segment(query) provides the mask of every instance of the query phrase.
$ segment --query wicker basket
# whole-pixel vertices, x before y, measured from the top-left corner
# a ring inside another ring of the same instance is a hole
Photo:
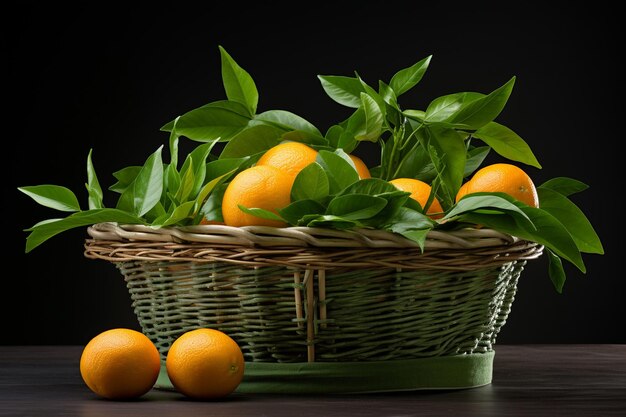
[[[113,261],[124,275],[140,325],[165,357],[172,342],[184,332],[202,326],[222,330],[238,341],[246,360],[246,373],[240,392],[355,392],[443,388],[465,388],[491,383],[494,340],[510,312],[518,278],[526,261],[540,256],[543,247],[488,229],[472,229],[450,232],[430,231],[423,254],[414,242],[390,233],[374,230],[342,231],[294,227],[289,228],[208,226],[156,229],[144,226],[103,223],[88,228],[91,238],[86,241],[86,257]],[[171,386],[164,373],[158,384],[162,387]]]

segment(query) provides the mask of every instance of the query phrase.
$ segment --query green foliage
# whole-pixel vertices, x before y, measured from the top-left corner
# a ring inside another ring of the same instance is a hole
[[[429,231],[480,225],[545,245],[549,265],[549,276],[558,292],[562,291],[566,279],[562,259],[585,271],[581,253],[603,254],[604,250],[597,234],[583,213],[568,197],[587,188],[581,181],[563,177],[555,178],[537,187],[541,208],[530,207],[502,193],[473,193],[456,202],[456,195],[463,181],[481,166],[491,149],[503,158],[541,168],[529,145],[511,129],[495,121],[505,106],[515,84],[515,77],[490,93],[460,92],[437,97],[424,109],[403,109],[399,101],[405,93],[419,84],[429,67],[431,56],[427,57],[393,75],[389,81],[378,80],[376,90],[356,73],[352,76],[318,75],[324,90],[333,101],[354,110],[346,120],[336,122],[323,135],[317,127],[302,117],[286,110],[268,110],[257,114],[259,95],[254,79],[220,46],[222,79],[227,99],[214,101],[180,115],[160,129],[169,133],[169,162],[164,162],[161,146],[140,165],[127,166],[112,174],[117,182],[108,187],[118,196],[113,208],[107,208],[90,150],[87,159],[87,210],[82,210],[74,193],[65,187],[54,185],[19,187],[21,191],[43,206],[70,214],[65,217],[43,220],[27,230],[26,251],[30,251],[48,239],[66,230],[102,222],[149,225],[154,228],[197,224],[204,218],[222,222],[221,202],[229,181],[239,172],[252,166],[264,152],[284,141],[302,142],[319,151],[316,161],[307,166],[295,177],[291,191],[291,203],[276,213],[256,207],[239,207],[242,211],[261,218],[282,221],[293,226],[323,227],[339,229],[374,228],[399,234],[413,241],[423,250]],[[360,179],[350,155],[365,140],[380,146],[380,165],[371,169],[372,179]],[[431,184],[433,192],[424,207],[388,182],[396,178],[415,178]],[[446,211],[441,219],[433,220],[424,213],[435,197]],[[179,141],[182,136],[199,143],[183,158],[179,158]],[[225,142],[221,152],[212,154],[217,142]]]

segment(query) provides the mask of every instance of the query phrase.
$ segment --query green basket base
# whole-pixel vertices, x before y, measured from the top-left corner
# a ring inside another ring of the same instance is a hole
[[[244,379],[236,391],[242,393],[308,394],[317,393],[355,393],[422,390],[459,389],[478,387],[491,383],[493,367],[494,352],[452,356],[424,358],[420,359],[368,362],[344,362],[284,363],[250,362],[246,363]],[[154,388],[172,390],[173,387],[168,377],[164,365]]]

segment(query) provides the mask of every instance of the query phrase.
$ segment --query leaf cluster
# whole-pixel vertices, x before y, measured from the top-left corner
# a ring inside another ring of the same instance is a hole
[[[416,86],[424,76],[431,62],[430,56],[396,73],[388,82],[380,81],[373,88],[356,73],[352,76],[319,75],[320,84],[332,100],[354,110],[350,117],[329,127],[324,133],[304,118],[285,110],[258,111],[259,95],[254,79],[220,46],[222,78],[227,99],[212,102],[181,115],[160,128],[169,134],[169,160],[164,162],[163,145],[154,151],[142,165],[126,167],[112,174],[117,181],[108,189],[117,195],[116,205],[107,207],[90,151],[87,157],[87,208],[82,210],[75,193],[57,184],[18,188],[40,204],[70,214],[65,217],[41,221],[30,228],[26,246],[28,252],[55,235],[69,229],[104,222],[150,225],[155,228],[198,224],[203,218],[221,221],[221,200],[229,180],[239,172],[253,165],[264,152],[284,141],[302,142],[318,150],[317,160],[303,169],[296,177],[291,192],[291,204],[275,213],[255,207],[239,208],[258,217],[282,220],[293,226],[322,227],[341,229],[373,228],[401,234],[423,248],[429,231],[436,228],[451,229],[481,225],[544,245],[548,251],[549,274],[557,290],[561,292],[565,279],[562,258],[585,271],[581,253],[604,253],[599,238],[581,210],[568,197],[587,188],[581,182],[567,178],[556,178],[538,187],[541,208],[529,207],[505,194],[479,193],[469,195],[457,202],[455,198],[463,180],[477,170],[491,150],[509,160],[542,168],[526,142],[511,129],[495,121],[504,108],[513,90],[515,76],[490,93],[462,92],[437,97],[424,109],[402,108],[400,97]],[[350,155],[362,141],[378,143],[380,150],[380,165],[371,169],[372,179],[360,179]],[[431,184],[433,191],[424,207],[388,182],[396,178],[415,178]],[[445,210],[437,222],[424,214],[436,197]],[[184,137],[199,144],[179,162],[179,140]],[[224,147],[218,154],[212,151],[220,141]]]

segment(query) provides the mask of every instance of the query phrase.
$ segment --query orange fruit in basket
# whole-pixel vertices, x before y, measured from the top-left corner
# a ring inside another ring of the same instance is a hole
[[[366,179],[371,178],[371,174],[370,174],[369,170],[363,161],[358,157],[354,155],[350,154],[349,156],[353,162],[356,168],[356,170],[361,180],[362,179]]]
[[[180,392],[189,397],[201,399],[221,398],[233,392],[241,382],[244,372],[244,359],[241,350],[235,341],[224,333],[217,330],[203,328],[187,332],[178,338],[172,345],[167,355],[166,366],[169,378],[175,388]]]
[[[509,164],[500,163],[487,166],[476,172],[473,177],[460,188],[456,198],[457,203],[464,195],[479,192],[500,192],[505,193],[522,202],[532,207],[539,207],[539,203],[537,191],[532,180],[523,170],[516,166]]]
[[[287,172],[295,177],[301,170],[311,163],[315,162],[318,152],[306,145],[298,142],[286,142],[268,149],[257,162],[256,166],[270,166]]]
[[[402,191],[410,192],[410,198],[416,201],[424,208],[427,202],[431,192],[431,186],[424,182],[416,179],[406,178],[397,178],[389,182]],[[438,218],[442,217],[443,209],[438,200],[434,198],[426,213],[433,218]]]
[[[160,369],[160,356],[154,344],[142,333],[128,329],[119,328],[106,331],[93,338],[84,348],[80,361],[80,372],[84,381],[92,391],[102,397],[109,399],[128,399],[138,397],[148,392],[156,382]]]
[[[284,227],[286,223],[276,220],[266,219],[246,213],[240,209],[239,205],[249,208],[259,208],[274,212],[274,213],[291,203],[290,194],[295,177],[283,171],[271,166],[254,166],[243,171],[236,175],[225,190],[222,202],[222,214],[226,225],[238,227],[245,226],[261,226]]]

